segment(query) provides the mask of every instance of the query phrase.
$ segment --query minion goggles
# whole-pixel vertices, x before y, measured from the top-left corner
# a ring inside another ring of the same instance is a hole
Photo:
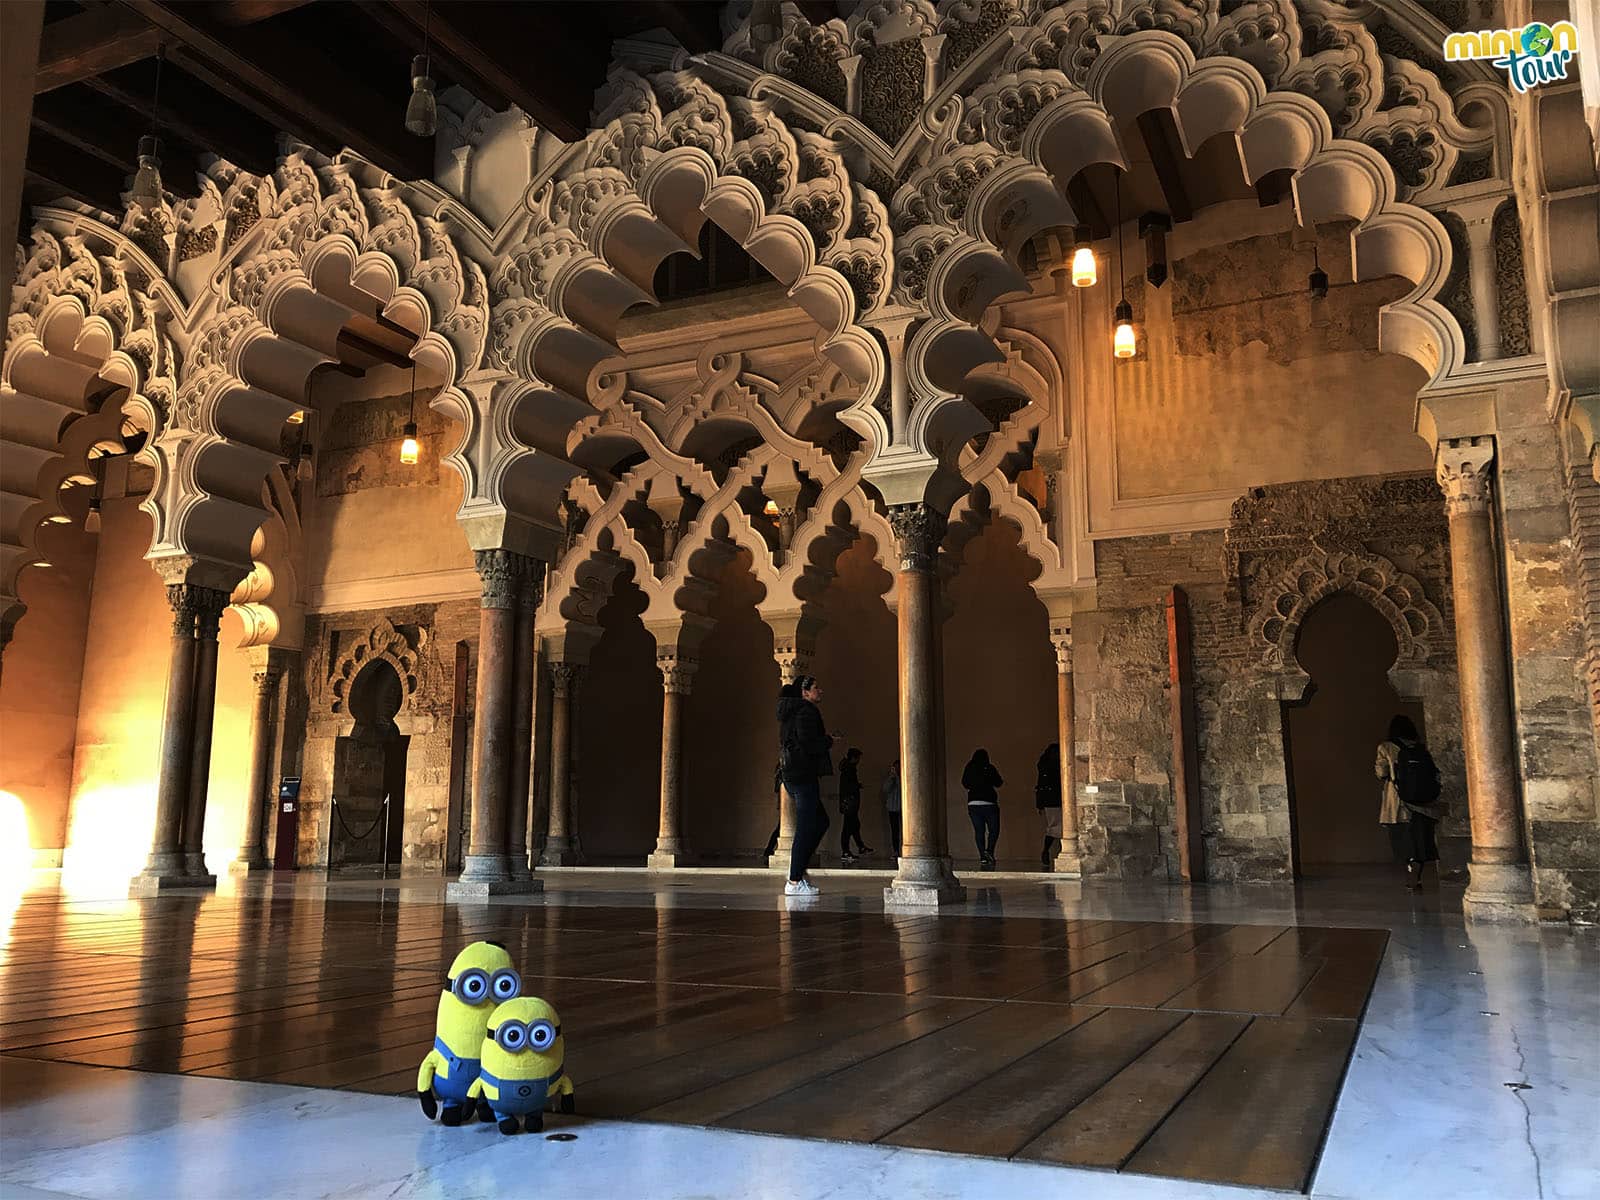
[[[516,998],[520,992],[521,981],[518,973],[511,969],[502,969],[491,974],[479,968],[472,968],[461,972],[454,980],[446,979],[446,986],[456,997],[466,1003],[475,1005],[491,998],[498,1003]]]
[[[537,1052],[547,1051],[560,1035],[560,1028],[547,1020],[541,1019],[525,1024],[515,1020],[505,1020],[491,1034],[502,1050],[513,1053],[529,1048]]]

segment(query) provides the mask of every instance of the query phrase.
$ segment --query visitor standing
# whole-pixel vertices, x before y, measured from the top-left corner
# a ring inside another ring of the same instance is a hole
[[[781,761],[775,765],[774,776],[774,795],[777,808],[777,814],[776,823],[767,843],[763,856],[764,860],[770,860],[774,854],[781,834],[782,810],[782,766]]]
[[[1387,740],[1379,745],[1374,770],[1382,785],[1379,822],[1387,828],[1394,857],[1406,867],[1409,889],[1420,890],[1426,864],[1439,861],[1435,829],[1443,810],[1439,804],[1440,782],[1439,771],[1410,718],[1399,714],[1390,721]]]
[[[788,790],[794,806],[794,835],[789,876],[785,891],[789,895],[815,895],[818,890],[807,878],[807,867],[827,831],[829,820],[820,798],[820,778],[832,774],[831,746],[838,736],[828,734],[818,704],[823,692],[815,677],[803,676],[782,688],[777,709],[783,784]]]
[[[888,823],[894,855],[900,857],[902,840],[900,760],[895,758],[886,772],[880,786],[880,796]]]
[[[866,845],[861,837],[860,811],[861,807],[861,785],[859,777],[859,765],[862,755],[860,748],[851,748],[846,754],[839,768],[839,806],[842,819],[841,840],[841,860],[844,865],[851,865],[857,860],[851,849],[852,841],[862,854],[873,853],[872,848]]]
[[[1004,784],[996,767],[991,763],[986,749],[976,749],[963,771],[962,785],[968,791],[968,810],[982,867],[993,870],[1000,826],[997,788]]]
[[[1040,860],[1044,871],[1051,870],[1054,855],[1060,848],[1062,829],[1062,781],[1059,743],[1051,743],[1038,759],[1035,792],[1036,807],[1042,818],[1044,839]]]

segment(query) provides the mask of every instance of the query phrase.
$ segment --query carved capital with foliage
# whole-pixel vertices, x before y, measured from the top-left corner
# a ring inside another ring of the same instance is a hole
[[[928,504],[892,505],[888,511],[889,520],[894,533],[903,571],[929,572],[933,570],[936,555],[947,526],[946,517]]]
[[[1440,443],[1436,460],[1436,478],[1444,495],[1448,514],[1452,519],[1458,516],[1486,513],[1491,499],[1491,481],[1495,449],[1492,437],[1452,439]]]

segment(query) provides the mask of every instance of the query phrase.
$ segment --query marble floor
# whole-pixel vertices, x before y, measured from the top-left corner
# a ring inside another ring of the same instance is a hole
[[[564,1196],[644,1197],[955,1196],[1243,1197],[1283,1193],[896,1148],[588,1117],[550,1119],[546,1135],[575,1134],[575,1140],[503,1139],[488,1126],[450,1131],[422,1123],[412,1099],[48,1061],[23,1052],[0,1059],[0,1195],[101,1197],[506,1196],[528,1191],[529,1173]],[[1454,1197],[1591,1197],[1600,1194],[1595,1138],[1600,1101],[1600,945],[1593,930],[1465,926],[1455,888],[1413,897],[1380,881],[1333,881],[1290,888],[1129,888],[985,878],[974,887],[964,915],[990,919],[1387,928],[1391,936],[1309,1192],[1346,1200],[1450,1193]],[[495,902],[507,906],[787,911],[770,880],[756,876],[557,872],[541,898]],[[259,882],[205,904],[286,898],[432,908],[439,896],[438,881],[325,882],[303,879]],[[14,912],[2,968],[11,968],[16,932],[44,908],[101,920],[140,911],[124,899],[54,893],[49,879]],[[871,914],[881,909],[881,879],[863,875],[823,875],[818,913]]]

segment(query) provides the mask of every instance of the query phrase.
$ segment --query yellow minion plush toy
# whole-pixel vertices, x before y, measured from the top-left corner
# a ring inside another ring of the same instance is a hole
[[[482,941],[470,944],[458,954],[449,968],[437,1010],[434,1045],[420,1065],[417,1084],[419,1102],[429,1120],[437,1114],[436,1098],[443,1103],[442,1124],[454,1126],[473,1114],[468,1093],[481,1071],[479,1055],[495,1006],[520,995],[521,981],[504,946],[496,942]]]
[[[469,1098],[488,1101],[502,1135],[519,1132],[519,1118],[525,1118],[525,1126],[530,1133],[543,1130],[543,1110],[550,1098],[559,1096],[562,1113],[575,1112],[574,1087],[564,1068],[564,1045],[558,1013],[545,1000],[524,996],[501,1004],[492,1013],[480,1053],[481,1067],[469,1090]]]

